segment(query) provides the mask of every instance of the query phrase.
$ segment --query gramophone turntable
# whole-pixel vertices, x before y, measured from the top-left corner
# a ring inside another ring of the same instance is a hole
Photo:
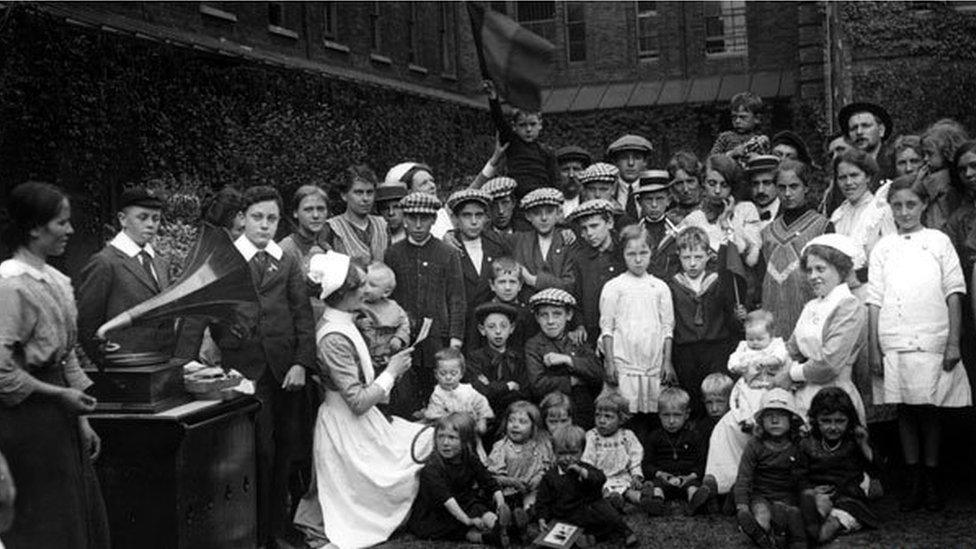
[[[95,384],[92,393],[99,400],[98,409],[105,412],[132,412],[155,413],[172,407],[191,399],[184,387],[182,367],[188,360],[151,352],[133,353],[120,352],[118,346],[110,342],[112,330],[150,321],[188,317],[202,318],[206,321],[239,326],[246,330],[254,325],[258,309],[258,299],[247,263],[231,242],[229,235],[222,229],[206,224],[202,226],[201,235],[184,275],[173,285],[158,295],[123,312],[100,327],[95,336],[101,341],[102,357],[91,357],[96,368],[87,372]]]

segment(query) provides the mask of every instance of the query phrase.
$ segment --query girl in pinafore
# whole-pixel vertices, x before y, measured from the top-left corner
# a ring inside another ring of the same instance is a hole
[[[870,360],[873,371],[884,376],[884,402],[899,405],[899,429],[905,462],[910,468],[911,495],[901,505],[903,510],[915,510],[923,506],[933,511],[944,506],[935,481],[941,441],[940,407],[960,407],[971,405],[971,390],[966,372],[960,363],[960,335],[962,296],[966,289],[959,260],[948,237],[943,232],[922,227],[921,217],[928,200],[926,189],[911,176],[901,176],[892,183],[888,197],[898,228],[898,234],[887,236],[878,243],[871,256],[868,302],[870,309]]]

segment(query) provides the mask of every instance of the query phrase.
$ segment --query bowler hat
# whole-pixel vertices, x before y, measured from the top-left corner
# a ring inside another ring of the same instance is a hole
[[[887,140],[889,136],[893,135],[893,123],[891,117],[887,111],[880,105],[868,102],[854,102],[843,107],[840,111],[838,117],[839,126],[845,136],[849,134],[849,122],[851,117],[856,114],[865,112],[873,114],[885,127],[885,131],[882,140]]]

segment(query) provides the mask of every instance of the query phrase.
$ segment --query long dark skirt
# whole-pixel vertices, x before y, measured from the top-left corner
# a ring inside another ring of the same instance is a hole
[[[0,449],[6,457],[16,487],[15,516],[11,529],[0,536],[8,549],[42,549],[109,548],[109,537],[106,511],[92,462],[82,449],[77,416],[68,413],[60,404],[50,397],[34,394],[14,407],[0,407]]]

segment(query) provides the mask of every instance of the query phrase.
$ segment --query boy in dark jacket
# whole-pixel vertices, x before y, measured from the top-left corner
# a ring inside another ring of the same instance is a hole
[[[690,409],[690,398],[687,392],[679,388],[669,387],[660,393],[658,413],[662,428],[651,433],[647,440],[644,456],[643,468],[645,477],[653,482],[652,497],[647,499],[649,514],[660,515],[665,512],[665,500],[679,498],[688,501],[689,513],[694,514],[707,502],[711,493],[709,486],[702,484],[706,455],[705,442],[689,421]]]
[[[603,496],[603,485],[607,479],[600,470],[581,461],[585,440],[584,429],[574,425],[559,427],[553,435],[553,443],[557,462],[545,473],[539,486],[536,507],[540,528],[545,531],[553,521],[563,521],[582,528],[585,534],[599,541],[614,539],[624,539],[627,546],[632,546],[638,543],[637,537],[615,509]]]
[[[516,307],[503,303],[488,302],[480,305],[475,309],[474,316],[479,331],[485,342],[484,346],[467,354],[467,361],[464,381],[470,384],[487,398],[492,409],[496,414],[496,418],[501,418],[510,403],[528,398],[529,385],[524,363],[524,355],[521,348],[514,348],[508,343],[518,321],[520,313]],[[488,435],[494,435],[499,419],[489,421]]]
[[[581,317],[578,322],[585,330],[585,341],[595,347],[600,334],[600,298],[603,287],[609,280],[625,272],[623,257],[613,230],[613,206],[608,200],[594,199],[583,203],[570,214],[568,220],[575,223],[579,231],[580,239],[574,244],[573,251],[576,257],[574,264],[575,276],[574,296],[580,301]]]

